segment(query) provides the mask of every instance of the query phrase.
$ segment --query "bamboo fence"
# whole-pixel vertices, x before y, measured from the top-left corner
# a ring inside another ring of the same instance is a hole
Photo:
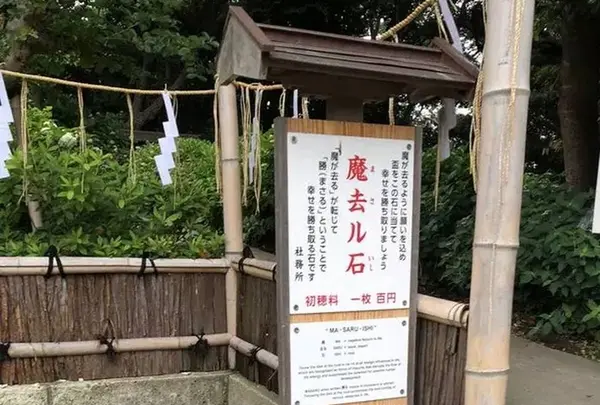
[[[0,384],[18,384],[48,382],[63,379],[69,380],[143,376],[195,371],[223,370],[227,368],[227,347],[230,337],[226,332],[225,273],[229,267],[227,260],[201,260],[171,259],[155,260],[157,275],[149,262],[144,276],[137,276],[143,259],[65,258],[60,259],[66,277],[59,277],[56,263],[51,277],[46,277],[49,258],[0,258],[0,342],[11,343],[6,353],[11,357],[2,361],[2,347],[0,347]],[[207,344],[197,344],[200,336]]]
[[[11,361],[0,361],[0,384],[18,384],[67,380],[141,376],[193,371],[222,370],[228,368],[226,347],[236,351],[237,369],[242,375],[277,392],[277,366],[276,263],[250,258],[234,258],[230,264],[226,259],[204,260],[172,259],[154,260],[157,274],[149,262],[144,277],[135,276],[140,270],[143,259],[107,258],[64,258],[60,259],[65,276],[60,278],[55,264],[51,277],[46,277],[49,258],[0,258],[0,342],[13,342],[7,351]],[[451,405],[463,403],[468,306],[419,294],[418,305],[416,380],[416,405]],[[233,267],[239,281],[237,313],[237,336],[227,333],[226,306],[226,272]]]
[[[415,405],[456,405],[464,403],[464,385],[467,337],[468,309],[467,305],[419,294],[418,305]],[[278,392],[278,383],[273,365],[274,358],[269,358],[268,362],[262,361],[261,355],[277,353],[277,330],[276,287],[273,281],[277,281],[276,263],[246,257],[240,267],[240,259],[233,260],[233,265],[241,274],[239,285],[238,323],[237,327],[238,337],[254,344],[254,352],[245,350],[237,356],[237,370],[248,379],[265,386],[272,391]]]

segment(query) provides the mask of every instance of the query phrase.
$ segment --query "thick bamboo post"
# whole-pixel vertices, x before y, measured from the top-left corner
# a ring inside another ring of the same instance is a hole
[[[219,125],[220,129],[223,201],[224,229],[225,239],[225,258],[231,260],[242,255],[243,247],[243,230],[242,223],[241,188],[238,137],[238,123],[236,93],[236,87],[232,84],[221,86],[218,93]],[[226,276],[227,325],[229,334],[235,337],[237,329],[237,313],[238,277],[237,272],[231,267]],[[236,352],[234,348],[229,348],[228,360],[230,369],[235,369]]]
[[[519,237],[522,185],[528,105],[534,1],[518,0],[488,0],[488,20],[486,24],[486,41],[484,55],[482,104],[481,109],[482,123],[478,175],[478,186],[469,319],[467,359],[465,378],[465,405],[505,405],[508,376],[514,276]]]

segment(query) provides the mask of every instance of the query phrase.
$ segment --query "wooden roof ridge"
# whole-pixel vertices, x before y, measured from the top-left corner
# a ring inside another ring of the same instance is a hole
[[[478,68],[443,38],[432,39],[430,47],[373,40],[337,34],[265,24],[257,24],[240,6],[230,6],[218,60],[219,83],[223,84],[242,76],[256,80],[280,81],[284,86],[301,88],[311,94],[326,96],[344,91],[343,87],[352,84],[360,84],[362,89],[369,82],[380,85],[367,90],[366,98],[383,97],[388,90],[392,94],[402,93],[463,98],[470,97],[478,76]],[[326,80],[334,76],[338,84],[334,87],[326,89],[316,83],[316,79]],[[385,84],[389,85],[386,91]]]

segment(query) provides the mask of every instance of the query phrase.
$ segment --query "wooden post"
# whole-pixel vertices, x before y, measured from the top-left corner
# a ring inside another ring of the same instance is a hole
[[[238,137],[238,121],[236,95],[236,87],[232,84],[220,87],[218,94],[219,120],[221,145],[221,153],[223,196],[224,231],[225,237],[225,258],[231,261],[242,255],[243,247],[243,235],[241,197],[241,188]],[[235,336],[237,327],[237,306],[238,284],[237,273],[231,266],[226,275],[227,328],[229,335]],[[230,369],[235,369],[236,359],[236,352],[234,348],[229,348],[228,359]]]
[[[518,0],[488,0],[487,35],[484,54],[481,138],[479,157],[477,207],[474,239],[466,372],[465,377],[465,405],[505,405],[509,366],[512,308],[515,268],[519,238],[522,187],[529,92],[530,63],[534,6],[534,1]]]
[[[359,99],[353,99],[338,97],[340,98],[334,97],[326,101],[326,112],[327,120],[332,121],[344,121],[363,122],[363,100]]]

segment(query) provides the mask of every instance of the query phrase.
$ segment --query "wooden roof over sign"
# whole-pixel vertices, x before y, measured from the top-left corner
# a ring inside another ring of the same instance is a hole
[[[370,40],[347,36],[255,23],[242,8],[233,6],[229,12],[218,60],[218,79],[220,84],[225,84],[239,77],[278,82],[289,88],[298,88],[303,93],[318,96],[344,96],[363,99],[379,99],[393,95],[410,94],[415,101],[437,96],[461,99],[471,98],[476,81],[478,69],[446,41],[435,37],[431,47],[424,47]]]

